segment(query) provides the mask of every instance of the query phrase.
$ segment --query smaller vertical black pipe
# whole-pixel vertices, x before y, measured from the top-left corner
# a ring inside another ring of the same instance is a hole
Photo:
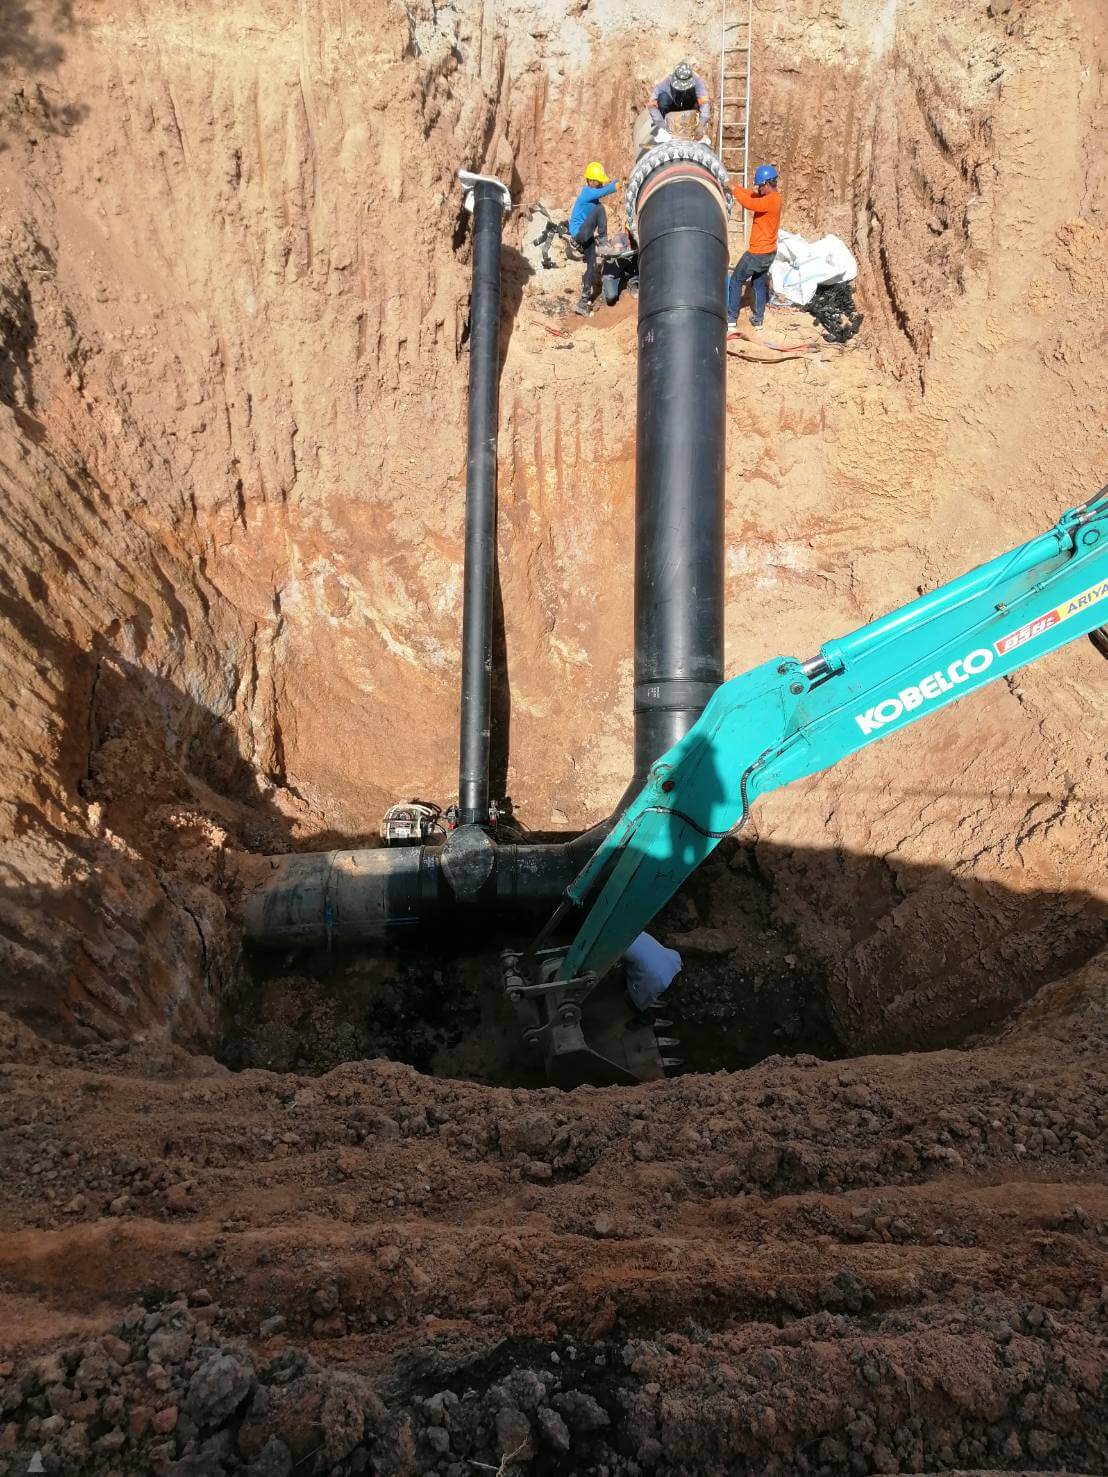
[[[460,824],[487,824],[490,815],[489,792],[493,590],[495,545],[501,270],[500,261],[505,189],[496,181],[477,179],[473,185],[473,245],[470,314],[470,353],[462,646],[459,787]]]

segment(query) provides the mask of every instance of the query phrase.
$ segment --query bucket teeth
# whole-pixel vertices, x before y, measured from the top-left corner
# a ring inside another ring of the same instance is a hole
[[[659,1048],[672,1048],[680,1046],[680,1039],[673,1037],[666,1037],[656,1036],[656,1041]]]
[[[667,1069],[679,1067],[683,1064],[683,1059],[679,1058],[662,1056],[661,1060],[662,1066]]]
[[[655,1031],[672,1027],[674,1023],[672,1020],[666,1019],[655,1018],[652,1022]]]

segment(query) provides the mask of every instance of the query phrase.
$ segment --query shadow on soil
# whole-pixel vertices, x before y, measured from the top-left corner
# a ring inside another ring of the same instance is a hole
[[[33,0],[29,5],[16,0],[4,0],[0,7],[0,149],[6,147],[4,135],[21,127],[30,133],[66,135],[84,119],[88,111],[84,105],[62,99],[48,79],[66,55],[61,38],[72,34],[77,27],[72,0]],[[8,96],[1,83],[13,73],[22,82]]]

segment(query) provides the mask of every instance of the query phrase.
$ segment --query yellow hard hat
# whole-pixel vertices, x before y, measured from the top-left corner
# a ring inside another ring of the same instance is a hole
[[[585,170],[585,177],[586,181],[603,185],[609,183],[609,178],[605,172],[600,162],[596,161],[592,161],[587,166]]]

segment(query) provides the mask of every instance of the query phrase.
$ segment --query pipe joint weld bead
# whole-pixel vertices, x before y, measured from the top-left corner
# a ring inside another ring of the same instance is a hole
[[[728,173],[715,153],[709,147],[692,142],[653,147],[643,154],[634,167],[628,180],[625,196],[625,209],[627,225],[634,232],[636,228],[637,204],[640,191],[647,178],[657,169],[683,160],[699,165],[711,174],[719,186],[726,215],[731,216],[733,198],[730,191]]]

